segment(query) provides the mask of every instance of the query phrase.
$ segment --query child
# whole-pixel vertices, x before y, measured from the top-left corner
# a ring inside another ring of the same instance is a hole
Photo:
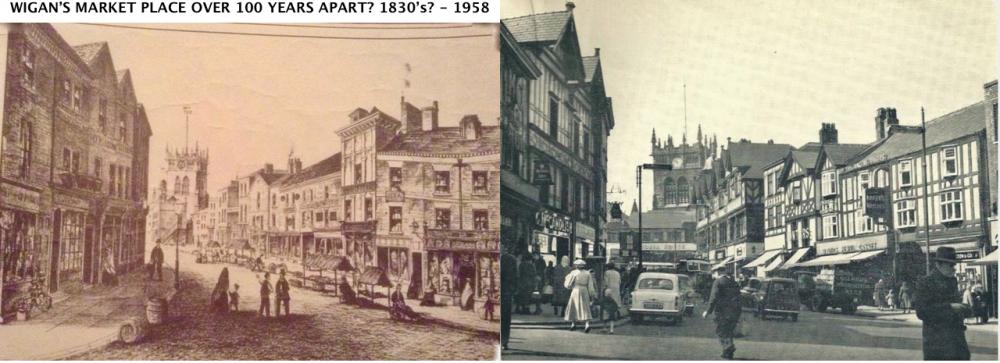
[[[894,289],[890,289],[888,295],[887,293],[886,299],[889,310],[894,310],[896,309],[895,296],[895,291]]]
[[[234,284],[233,290],[229,292],[229,297],[231,310],[235,312],[239,312],[239,295],[238,291],[239,287],[239,284]]]

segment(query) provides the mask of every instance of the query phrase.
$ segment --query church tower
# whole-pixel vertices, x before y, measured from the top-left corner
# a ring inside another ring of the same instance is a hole
[[[696,137],[693,143],[689,144],[685,135],[681,135],[681,142],[676,145],[672,136],[668,134],[665,142],[657,137],[654,129],[652,134],[651,145],[653,162],[659,164],[668,164],[672,166],[672,170],[653,170],[654,186],[653,209],[665,209],[678,207],[687,208],[694,205],[692,196],[696,177],[703,168],[707,159],[711,157],[712,153],[709,139],[702,134],[701,126],[699,124]]]
[[[191,219],[193,213],[208,206],[207,177],[209,155],[208,150],[199,148],[196,143],[195,149],[166,149],[167,166],[161,170],[161,178],[153,189],[153,194],[150,205],[147,231],[148,245],[152,245],[158,239],[165,243],[173,243],[178,240],[186,241],[184,234],[179,234],[177,230],[182,229]]]

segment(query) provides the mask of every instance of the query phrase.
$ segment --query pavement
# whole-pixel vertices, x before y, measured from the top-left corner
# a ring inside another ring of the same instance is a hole
[[[922,321],[918,318],[913,310],[910,310],[906,313],[899,309],[889,310],[880,310],[876,307],[870,306],[859,306],[856,315],[880,320],[887,320],[891,321],[904,322],[917,325],[922,325]],[[995,318],[984,324],[978,324],[974,318],[970,318],[966,320],[966,326],[967,330],[977,331],[996,332],[998,329],[998,324]]]
[[[918,323],[832,313],[801,312],[797,322],[775,318],[763,320],[754,317],[748,312],[744,312],[743,319],[746,335],[736,340],[736,360],[892,360],[901,361],[922,360],[922,332]],[[613,336],[602,330],[592,331],[588,334],[560,329],[544,329],[528,326],[515,326],[512,331],[509,349],[502,352],[502,360],[720,360],[721,349],[714,332],[715,326],[711,318],[705,319],[700,317],[704,304],[698,304],[695,317],[686,318],[679,325],[668,325],[661,322],[628,323],[617,327]],[[998,357],[998,335],[995,329],[970,329],[966,334],[973,360],[997,361]]]
[[[512,328],[520,327],[529,328],[535,328],[568,329],[572,323],[565,320],[563,314],[555,315],[555,309],[549,304],[543,304],[541,307],[541,314],[513,314],[512,319]],[[591,321],[591,329],[597,329],[604,328],[608,321],[595,319]],[[627,311],[622,309],[621,318],[615,321],[616,327],[628,323]],[[535,310],[534,305],[530,306],[531,311]]]
[[[499,339],[499,323],[489,332],[454,320],[442,321],[434,315],[421,322],[403,322],[391,319],[385,308],[380,306],[363,308],[344,304],[332,294],[297,288],[291,290],[291,314],[274,317],[274,305],[272,300],[271,317],[258,316],[259,299],[257,274],[243,267],[226,264],[195,264],[192,255],[181,253],[181,266],[183,287],[171,307],[179,315],[149,333],[142,344],[129,345],[116,343],[68,358],[74,360],[410,360],[471,360],[496,359]],[[228,268],[230,284],[240,284],[240,307],[238,312],[216,313],[210,309],[209,298],[223,267]],[[439,307],[440,314],[455,312],[449,307]],[[172,252],[165,251],[167,260],[172,261]],[[475,317],[472,312],[464,312],[466,316]]]
[[[119,284],[113,287],[99,286],[87,287],[81,294],[55,296],[52,308],[46,312],[34,315],[28,321],[15,321],[0,326],[0,360],[50,360],[61,359],[93,349],[101,347],[118,340],[119,328],[128,319],[135,316],[145,317],[145,303],[147,296],[155,294],[169,298],[173,296],[172,280],[168,279],[158,282],[145,280],[141,271],[136,271],[119,277]],[[165,268],[164,275],[169,276]]]

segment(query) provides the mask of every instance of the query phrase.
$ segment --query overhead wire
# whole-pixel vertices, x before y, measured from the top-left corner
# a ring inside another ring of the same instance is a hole
[[[446,24],[441,24],[440,26],[430,25],[422,25],[388,26],[382,25],[368,26],[362,25],[326,25],[304,24],[292,24],[270,23],[236,23],[234,24],[261,26],[278,27],[303,28],[328,29],[353,29],[394,30],[427,29],[447,29],[470,28],[475,25],[469,24],[452,25]]]
[[[332,40],[384,40],[388,41],[397,40],[435,40],[490,37],[494,37],[492,33],[427,36],[393,37],[370,37],[348,36],[315,35],[295,34],[260,33],[231,31],[191,29],[167,28],[144,26],[111,24],[95,23],[79,23],[83,25],[102,27],[154,31],[186,33],[204,34],[227,35],[250,36],[281,38],[327,39]]]

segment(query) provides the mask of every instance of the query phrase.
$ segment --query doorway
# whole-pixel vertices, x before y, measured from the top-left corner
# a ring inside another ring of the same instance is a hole
[[[93,217],[88,216],[85,230],[83,254],[83,281],[86,283],[92,283],[95,281],[94,276],[94,264],[93,253],[96,230],[95,229]]]
[[[422,254],[418,252],[413,252],[411,256],[411,261],[412,269],[410,281],[411,281],[411,291],[407,293],[409,299],[419,298],[422,293]]]
[[[389,259],[388,248],[386,247],[377,247],[377,267],[383,271],[388,272]]]
[[[556,249],[557,261],[561,261],[563,256],[569,256],[570,252],[569,239],[562,237],[556,237]],[[574,256],[570,256],[571,261]]]
[[[59,263],[61,249],[60,249],[62,234],[62,211],[58,209],[54,211],[53,226],[53,237],[50,251],[51,255],[50,261],[49,280],[49,292],[52,293],[58,291],[59,274]]]

